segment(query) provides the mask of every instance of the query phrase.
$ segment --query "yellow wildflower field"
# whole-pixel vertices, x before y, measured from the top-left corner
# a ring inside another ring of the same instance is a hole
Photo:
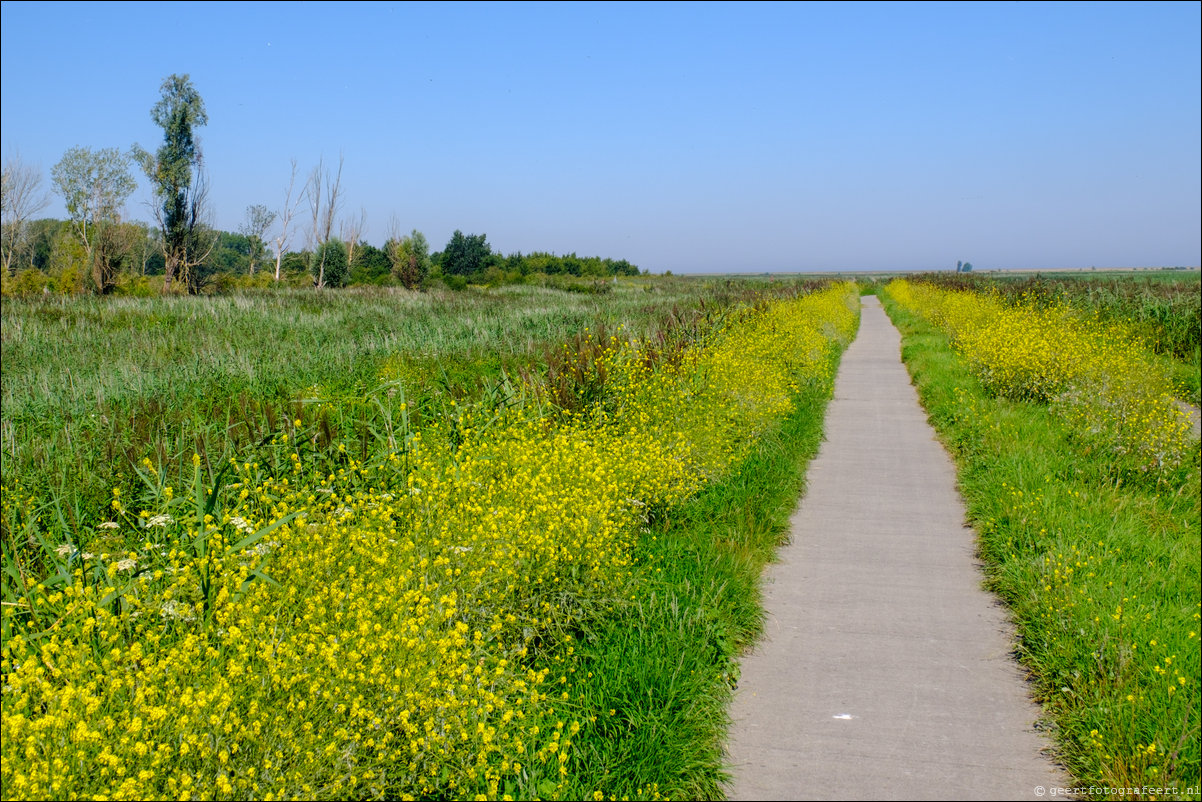
[[[197,461],[193,488],[170,488],[148,460],[139,469],[146,489],[141,499],[113,498],[111,520],[93,523],[140,545],[125,552],[86,553],[67,542],[55,548],[57,571],[3,610],[3,785],[5,798],[143,798],[554,797],[561,794],[578,724],[562,705],[563,663],[546,655],[572,653],[564,644],[581,619],[603,614],[628,592],[633,549],[651,512],[678,504],[739,464],[759,436],[789,412],[796,389],[830,369],[828,355],[855,332],[858,304],[855,285],[843,284],[803,297],[750,307],[672,363],[656,362],[636,343],[610,339],[593,369],[606,372],[606,397],[578,413],[529,406],[490,413],[472,409],[407,435],[383,456],[359,460],[347,455],[336,472],[321,472],[305,460],[300,431],[279,434],[270,446],[287,457],[279,471],[258,460],[233,460],[214,478]],[[6,487],[5,504],[22,503]]]
[[[918,312],[950,335],[953,343],[987,391],[1004,397],[1045,402],[1069,421],[1085,448],[1105,450],[1122,466],[1146,473],[1177,466],[1187,457],[1192,442],[1189,417],[1176,401],[1171,375],[1156,363],[1151,351],[1123,322],[1082,315],[1061,302],[1049,305],[1025,301],[1010,305],[990,295],[942,289],[931,285],[897,280],[889,284],[888,294],[904,307]]]

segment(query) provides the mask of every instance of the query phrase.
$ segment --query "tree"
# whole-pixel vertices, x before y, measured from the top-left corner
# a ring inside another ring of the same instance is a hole
[[[487,243],[485,234],[465,236],[461,231],[456,229],[442,254],[442,270],[445,275],[470,278],[482,272],[491,253],[491,248]]]
[[[280,281],[282,261],[290,243],[289,227],[302,199],[298,196],[294,204],[292,199],[297,171],[297,163],[295,157],[291,161],[291,174],[284,204],[279,215],[281,223],[281,232],[274,240],[276,248],[275,269],[274,278],[276,282]]]
[[[42,175],[39,169],[22,163],[17,153],[5,159],[0,182],[0,206],[2,210],[0,217],[0,247],[4,272],[11,274],[14,270],[14,260],[28,248],[26,225],[33,215],[49,204],[49,197],[42,187]]]
[[[206,267],[211,273],[235,275],[242,274],[248,274],[254,246],[249,237],[240,233],[218,232],[216,244],[206,260]]]
[[[57,290],[65,294],[74,294],[84,291],[85,277],[88,271],[88,256],[72,225],[68,221],[54,234],[46,272],[54,279],[54,285]]]
[[[384,285],[390,283],[392,278],[392,264],[385,250],[376,247],[363,240],[356,250],[354,259],[350,265],[349,285]]]
[[[401,265],[399,277],[405,287],[409,289],[416,289],[424,282],[431,269],[431,261],[428,242],[421,232],[415,229],[400,241],[399,254]]]
[[[155,209],[156,220],[161,230],[165,265],[165,290],[177,276],[190,293],[199,292],[203,276],[195,269],[203,265],[216,240],[215,233],[207,221],[209,215],[206,178],[203,169],[202,151],[193,129],[207,125],[208,119],[203,100],[191,82],[189,75],[171,74],[161,85],[161,98],[151,110],[152,121],[164,130],[163,144],[154,155],[135,144],[133,154],[152,183],[159,205]]]
[[[321,247],[330,240],[339,201],[341,176],[344,160],[340,157],[338,171],[333,177],[324,169],[321,159],[309,177],[306,192],[309,201],[312,218],[311,238],[314,245],[310,270],[314,277],[314,286],[320,290],[326,286],[324,259],[330,252]]]
[[[133,240],[133,246],[131,250],[131,257],[138,270],[139,275],[145,276],[154,273],[160,272],[163,266],[163,259],[160,245],[161,233],[159,229],[141,221],[137,221],[127,225],[134,227],[137,233]]]
[[[385,244],[385,251],[391,264],[392,274],[408,289],[417,289],[424,281],[429,274],[432,267],[428,241],[420,231],[413,229],[409,235],[401,237],[399,223],[394,217],[390,223],[389,239]]]
[[[115,285],[116,273],[125,254],[127,240],[120,231],[122,207],[137,186],[130,172],[128,158],[113,147],[93,152],[87,148],[77,147],[69,150],[52,169],[52,179],[57,192],[63,197],[72,225],[72,230],[83,248],[85,268],[97,292],[108,293]]]
[[[48,269],[55,236],[65,226],[69,226],[68,222],[50,218],[43,218],[29,222],[26,226],[26,234],[32,267],[44,271]]]
[[[348,264],[354,265],[355,254],[362,236],[366,228],[367,213],[365,208],[361,207],[358,215],[340,224],[340,238],[346,247]]]
[[[349,264],[346,247],[338,238],[332,238],[322,243],[315,252],[311,264],[313,270],[321,270],[320,275],[314,271],[314,283],[320,287],[332,287],[336,288],[345,286],[349,276]]]
[[[269,210],[265,205],[258,204],[247,206],[245,220],[238,232],[249,240],[249,275],[254,275],[256,262],[266,249],[263,238],[275,219],[276,213]]]

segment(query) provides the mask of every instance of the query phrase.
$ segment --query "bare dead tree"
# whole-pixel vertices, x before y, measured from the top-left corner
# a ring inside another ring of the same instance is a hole
[[[2,172],[2,185],[0,189],[0,205],[2,209],[2,224],[0,238],[3,268],[7,273],[12,271],[15,258],[26,246],[26,225],[32,216],[49,204],[50,196],[42,187],[42,175],[40,169],[32,165],[26,165],[20,159],[19,154],[15,153],[5,159]]]
[[[341,175],[345,159],[341,155],[337,172],[332,178],[320,159],[310,176],[306,192],[309,202],[312,219],[311,237],[313,246],[313,259],[311,270],[314,276],[315,287],[320,290],[325,287],[325,245],[330,239],[337,213],[339,199]]]
[[[302,199],[299,195],[293,203],[293,195],[298,168],[296,159],[294,157],[291,161],[291,174],[284,204],[279,213],[281,224],[280,235],[273,239],[276,247],[275,272],[274,279],[278,282],[281,277],[281,270],[282,258],[290,242],[289,227],[300,205]]]
[[[182,280],[190,294],[197,294],[205,279],[198,270],[207,260],[217,243],[219,234],[209,218],[211,214],[208,198],[209,187],[207,173],[202,169],[197,169],[194,179],[194,189],[191,195],[186,220],[187,236],[179,253],[179,260],[177,264],[178,277]]]
[[[394,275],[396,272],[397,250],[403,235],[399,218],[394,213],[390,216],[386,232],[386,237],[384,248],[385,253],[393,267]]]
[[[348,266],[353,263],[355,248],[366,230],[367,210],[361,206],[358,215],[340,224],[340,237],[346,246]]]

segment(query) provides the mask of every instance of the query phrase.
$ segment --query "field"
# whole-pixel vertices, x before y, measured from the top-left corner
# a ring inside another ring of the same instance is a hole
[[[1059,756],[1083,785],[1197,787],[1199,776],[1199,446],[1179,405],[1198,401],[1198,281],[1089,276],[991,278],[945,274],[854,283],[792,278],[662,278],[424,293],[393,290],[291,291],[211,297],[6,299],[2,308],[3,789],[4,798],[718,798],[735,658],[759,633],[758,576],[783,536],[817,443],[839,356],[857,329],[859,292],[878,292],[904,337],[903,354],[931,418],[954,455],[990,582],[1017,619],[1020,655],[1054,724]]]
[[[4,304],[4,792],[6,797],[668,797],[718,794],[724,710],[737,650],[757,628],[756,583],[798,494],[801,464],[816,444],[838,354],[856,328],[856,288],[656,281],[566,291],[526,286],[445,296],[382,292],[140,300],[52,299]]]

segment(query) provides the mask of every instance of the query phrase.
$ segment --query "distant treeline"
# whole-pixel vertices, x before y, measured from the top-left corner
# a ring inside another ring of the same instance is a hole
[[[499,284],[519,282],[533,276],[607,277],[640,275],[640,269],[628,260],[543,252],[501,254],[493,252],[484,235],[465,235],[457,230],[443,250],[431,253],[421,232],[387,240],[380,248],[364,240],[352,243],[333,238],[316,255],[312,249],[285,252],[278,261],[261,238],[227,231],[215,231],[213,248],[193,272],[199,288],[210,293],[242,288],[265,287],[278,283],[288,286],[312,286],[317,280],[313,265],[323,263],[323,287],[398,285],[415,289],[444,285],[459,290],[470,284]],[[114,275],[105,288],[97,287],[86,255],[70,221],[48,218],[26,222],[21,249],[3,275],[3,294],[115,292],[140,295],[158,292],[166,270],[159,231],[146,222],[117,223],[111,249]]]
[[[49,203],[41,170],[13,155],[4,160],[0,210],[0,290],[4,295],[52,292],[154,294],[153,277],[160,276],[159,291],[196,293],[270,284],[310,285],[320,290],[355,285],[399,285],[416,290],[440,282],[458,290],[473,282],[493,284],[526,280],[529,275],[606,277],[638,274],[638,268],[625,260],[544,253],[495,255],[483,234],[465,235],[457,229],[443,250],[432,253],[425,237],[417,229],[403,236],[394,220],[382,248],[362,240],[367,210],[355,218],[341,219],[343,160],[334,171],[320,160],[297,192],[298,165],[294,158],[283,206],[274,210],[263,204],[251,204],[236,234],[216,229],[196,130],[209,123],[204,101],[187,74],[171,74],[160,85],[161,96],[149,115],[165,135],[154,153],[136,143],[131,148],[72,146],[50,170],[52,190],[63,199],[69,220],[34,219]],[[153,224],[127,221],[123,209],[138,185],[132,170],[139,166],[154,196]],[[305,201],[311,214],[307,234],[308,250],[291,251]]]

